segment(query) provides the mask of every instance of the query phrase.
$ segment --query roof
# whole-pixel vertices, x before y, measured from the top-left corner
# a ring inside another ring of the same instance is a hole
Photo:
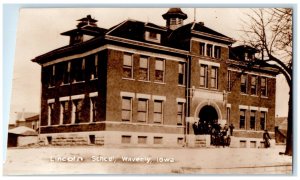
[[[24,126],[21,126],[8,130],[8,133],[13,134],[27,136],[33,136],[37,135],[37,132],[34,130],[30,128]]]
[[[183,13],[181,9],[182,8],[170,8],[167,13],[166,13],[162,15],[164,19],[166,19],[172,17],[179,17],[183,19],[187,19],[187,14]]]
[[[38,121],[39,119],[39,114],[37,115],[26,118],[24,119],[27,121]]]
[[[39,115],[39,113],[31,112],[16,112],[16,120],[23,120],[23,121],[28,118],[38,115]]]

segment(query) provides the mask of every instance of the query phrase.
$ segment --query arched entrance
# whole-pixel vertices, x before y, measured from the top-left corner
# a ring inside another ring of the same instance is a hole
[[[205,123],[210,124],[212,124],[210,125],[217,123],[218,118],[218,114],[216,110],[213,106],[205,105],[207,106],[202,107],[202,108],[199,113],[199,119],[200,123],[207,124]]]
[[[210,132],[213,126],[214,127],[218,122],[218,115],[217,111],[213,106],[209,105],[204,105],[200,110],[198,116],[199,121],[193,125],[195,135],[202,134],[209,134],[212,132]]]

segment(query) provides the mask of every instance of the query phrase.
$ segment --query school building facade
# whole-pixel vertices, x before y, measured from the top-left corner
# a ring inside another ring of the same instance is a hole
[[[205,26],[202,22],[194,22],[184,25],[184,21],[188,16],[179,8],[171,8],[162,16],[166,21],[166,27],[160,26],[152,23],[133,20],[126,20],[109,29],[97,27],[97,21],[90,16],[80,19],[77,28],[61,34],[70,37],[70,44],[39,56],[32,60],[42,66],[41,77],[42,89],[41,100],[40,139],[46,144],[61,145],[86,144],[107,145],[152,146],[181,147],[179,146],[198,147],[210,145],[208,136],[195,136],[192,126],[194,122],[202,121],[217,122],[223,125],[232,123],[235,127],[231,147],[259,147],[262,140],[263,129],[268,129],[271,136],[274,136],[275,114],[275,104],[276,70],[262,65],[249,66],[249,62],[255,60],[256,49],[246,46],[239,46],[232,48],[234,40]]]

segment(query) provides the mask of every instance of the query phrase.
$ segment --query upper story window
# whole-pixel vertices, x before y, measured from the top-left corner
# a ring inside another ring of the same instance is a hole
[[[96,54],[97,55],[92,55],[87,57],[86,60],[87,67],[88,71],[88,75],[90,80],[97,79],[98,77],[98,55]]]
[[[261,96],[265,96],[266,98],[267,94],[267,78],[265,77],[261,77],[261,89],[260,87],[261,91]]]
[[[154,118],[153,122],[156,123],[162,123],[163,119],[163,101],[161,100],[154,100]]]
[[[155,64],[155,81],[158,82],[164,82],[164,78],[165,64],[165,60],[161,59],[156,59]]]
[[[200,67],[200,87],[208,88],[207,77],[208,79],[208,65],[201,64]]]
[[[257,76],[253,76],[252,74],[251,79],[251,94],[253,95],[257,95]]]
[[[177,19],[175,18],[171,18],[170,21],[170,25],[176,25],[177,23]]]
[[[73,123],[80,123],[83,119],[82,113],[83,107],[83,99],[75,99],[77,100],[72,100],[73,106],[73,110],[72,117]]]
[[[148,58],[146,57],[142,57],[141,55],[139,63],[139,74],[138,79],[141,80],[145,81],[149,81],[149,69],[148,65],[149,67]]]
[[[251,130],[255,130],[256,128],[255,129],[256,119],[256,111],[251,110],[250,115],[250,128]]]
[[[131,121],[132,113],[132,97],[122,97],[122,121]]]
[[[255,55],[256,54],[252,53],[245,52],[244,57],[245,55],[245,60],[254,60],[255,59]]]
[[[62,76],[62,84],[69,84],[70,82],[70,76],[71,66],[71,62],[65,62],[61,64],[62,72],[63,73]]]
[[[60,113],[61,111],[60,116],[60,124],[66,124],[70,123],[70,111],[71,109],[69,105],[69,101],[61,101],[60,104],[60,109],[61,107]]]
[[[51,122],[55,121],[54,120],[54,105],[56,104],[52,103],[49,103],[48,106],[48,125],[51,125]]]
[[[227,72],[227,91],[230,92],[231,90],[232,85],[231,78],[231,72],[229,69]]]
[[[241,129],[245,129],[246,121],[246,110],[244,109],[240,109],[240,121],[239,128]]]
[[[147,31],[145,33],[145,40],[157,43],[160,43],[161,41],[161,34],[156,32],[154,32],[151,30]]]
[[[212,57],[213,55],[213,45],[209,44],[207,44],[207,50],[206,54],[208,57]]]
[[[185,63],[181,62],[179,62],[178,67],[179,68],[178,73],[178,84],[180,85],[184,85],[185,81]]]
[[[211,88],[217,89],[218,87],[218,67],[213,67],[212,65],[211,70]]]
[[[261,111],[260,114],[260,130],[265,130],[266,122],[266,117],[267,113],[263,111]]]
[[[221,47],[219,46],[215,46],[214,49],[214,57],[218,59],[222,58],[221,57]]]
[[[71,73],[72,81],[75,82],[80,82],[84,81],[85,67],[85,59],[81,59],[83,58],[79,59],[72,60],[71,65]]]
[[[46,73],[47,71],[46,75],[48,78],[48,87],[54,87],[55,85],[55,77],[56,79],[55,72],[56,70],[55,65],[51,65],[51,66],[46,67]]]
[[[132,55],[130,54],[124,54],[123,57],[123,78],[133,78],[133,64]]]
[[[141,122],[146,122],[148,117],[148,99],[140,99],[142,98],[138,99],[138,111],[137,120]]]
[[[157,33],[153,32],[150,31],[149,34],[149,38],[152,39],[157,39],[158,37],[157,38]]]
[[[200,43],[200,55],[203,56],[205,55],[205,43]]]
[[[247,92],[247,75],[242,74],[241,77],[241,84],[240,89],[241,87],[241,93],[242,93],[246,94]]]
[[[177,123],[178,125],[182,125],[183,124],[184,116],[184,103],[182,102],[178,102],[177,107]]]

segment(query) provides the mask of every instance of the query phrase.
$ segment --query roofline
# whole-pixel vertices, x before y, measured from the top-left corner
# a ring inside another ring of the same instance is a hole
[[[191,28],[191,33],[193,34],[205,36],[218,39],[219,40],[221,40],[226,41],[231,43],[231,44],[236,42],[237,41],[233,39],[228,37],[224,37],[216,35],[214,35],[207,33],[196,31],[192,29]]]
[[[145,23],[145,27],[154,29],[162,31],[167,31],[167,29],[162,29],[164,28],[160,29],[155,27],[149,26],[148,27],[147,23]]]
[[[105,35],[105,39],[110,40],[121,42],[127,43],[130,44],[137,45],[150,48],[154,48],[160,50],[170,51],[171,52],[180,54],[185,55],[189,55],[189,51],[187,51],[171,47],[163,46],[150,43],[144,42],[128,39],[115,36],[109,35]]]
[[[115,26],[113,29],[110,30],[105,34],[109,34],[116,29],[127,22],[129,20],[124,20],[124,21]]]

